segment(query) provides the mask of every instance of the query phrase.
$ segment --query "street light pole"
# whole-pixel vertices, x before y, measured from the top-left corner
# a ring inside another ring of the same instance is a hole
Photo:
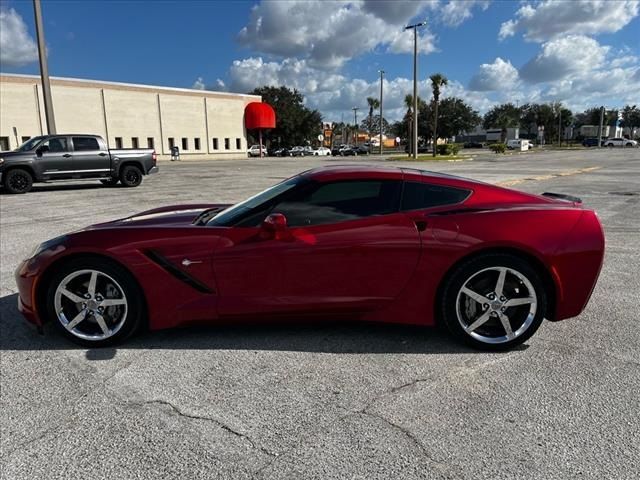
[[[561,103],[560,103],[558,108],[559,116],[558,136],[558,142],[560,147],[561,145],[561,138],[562,140],[561,133],[562,127],[561,118],[562,110]]]
[[[36,30],[38,45],[39,60],[45,113],[48,135],[56,134],[56,130],[52,99],[48,71],[44,33],[40,0],[33,0]]]
[[[380,76],[380,104],[379,139],[379,154],[382,155],[383,145],[383,78],[385,71],[383,70],[379,70]]]
[[[354,125],[355,131],[354,133],[355,143],[356,148],[358,144],[358,135],[357,116],[357,110],[360,108],[358,107],[353,107],[352,109],[354,112]]]
[[[413,29],[414,35],[413,83],[413,132],[412,134],[413,140],[412,144],[413,148],[413,158],[417,160],[417,154],[418,150],[417,146],[418,136],[418,125],[417,121],[418,111],[417,78],[417,28],[426,24],[426,22],[422,22],[405,27],[405,30]]]

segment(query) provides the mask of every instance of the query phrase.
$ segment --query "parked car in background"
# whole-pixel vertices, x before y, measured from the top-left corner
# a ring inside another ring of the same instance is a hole
[[[582,145],[586,147],[594,147],[598,146],[598,139],[596,138],[586,138],[582,140]],[[600,143],[602,145],[603,140],[601,140]]]
[[[468,143],[464,143],[463,148],[483,148],[483,144],[480,142],[466,142]]]
[[[77,134],[35,136],[13,151],[0,153],[0,182],[7,192],[16,194],[30,191],[33,183],[63,180],[96,178],[106,185],[113,186],[119,182],[126,187],[135,187],[141,184],[143,176],[158,172],[157,157],[155,149],[109,149],[103,138],[95,135]]]
[[[329,148],[323,147],[319,147],[319,148],[313,151],[313,155],[316,156],[330,156],[332,152],[331,151]]]
[[[296,146],[289,150],[290,157],[291,156],[295,156],[293,157],[299,156],[303,156],[307,155],[305,147],[300,146]]]
[[[370,151],[368,146],[360,145],[353,147],[354,151],[356,155],[369,155]]]
[[[608,147],[637,147],[638,143],[637,141],[624,138],[610,138],[604,141],[604,145]]]
[[[338,155],[343,156],[356,156],[357,154],[354,146],[348,145],[344,145],[338,150]]]
[[[262,149],[262,156],[266,156],[267,154],[267,148],[263,144],[262,148],[258,145],[252,145],[247,152],[249,157],[257,157],[261,156],[260,153]]]
[[[276,149],[274,153],[275,156],[280,157],[291,156],[290,153],[290,149],[287,147],[282,147],[277,149]]]

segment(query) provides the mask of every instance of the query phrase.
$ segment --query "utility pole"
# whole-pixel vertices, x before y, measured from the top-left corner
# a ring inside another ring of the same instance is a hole
[[[39,60],[45,113],[48,135],[56,134],[56,130],[52,99],[50,85],[47,62],[45,41],[40,0],[33,0],[36,30],[38,46]]]
[[[380,76],[380,109],[379,136],[380,134],[379,141],[379,154],[382,155],[383,147],[383,78],[385,71],[383,70],[379,70]]]
[[[354,136],[354,143],[357,148],[358,142],[358,133],[357,114],[357,110],[360,108],[358,107],[353,107],[352,109],[354,112],[354,129],[355,127]]]
[[[405,27],[405,30],[413,29],[414,35],[413,83],[413,133],[412,135],[413,139],[412,143],[413,149],[413,158],[417,160],[417,155],[418,149],[417,145],[418,137],[418,124],[417,122],[418,110],[417,77],[417,28],[426,24],[426,22],[422,22]]]
[[[561,133],[562,127],[561,120],[562,108],[560,103],[558,109],[559,113],[559,117],[558,132],[558,141],[560,147],[561,145]]]
[[[601,106],[600,113],[600,119],[598,131],[598,148],[601,148],[601,143],[603,126],[604,118],[604,106]]]

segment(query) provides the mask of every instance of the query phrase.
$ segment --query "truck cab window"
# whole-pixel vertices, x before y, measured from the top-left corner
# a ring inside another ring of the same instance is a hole
[[[72,137],[75,152],[76,151],[91,151],[100,150],[98,142],[95,138],[89,137]]]
[[[44,147],[48,147],[48,153],[54,153],[65,152],[69,150],[68,145],[67,138],[63,137],[58,137],[56,138],[52,138],[44,142],[41,146]]]

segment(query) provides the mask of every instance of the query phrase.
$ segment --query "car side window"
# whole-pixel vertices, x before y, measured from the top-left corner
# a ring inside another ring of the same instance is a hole
[[[312,189],[304,191],[274,206],[271,212],[284,214],[287,218],[288,225],[293,227],[318,225],[334,223],[379,215],[383,215],[397,212],[399,208],[401,182],[393,180],[356,180],[325,183],[315,185]]]
[[[48,147],[48,153],[54,153],[65,152],[69,150],[68,146],[68,142],[66,137],[55,137],[48,140],[42,143],[41,147]]]
[[[73,144],[74,148],[74,151],[91,151],[100,150],[100,148],[97,139],[90,137],[72,137]]]
[[[402,201],[401,210],[406,211],[415,210],[460,203],[466,199],[471,193],[469,190],[439,185],[428,184],[419,182],[405,182],[402,197]]]

